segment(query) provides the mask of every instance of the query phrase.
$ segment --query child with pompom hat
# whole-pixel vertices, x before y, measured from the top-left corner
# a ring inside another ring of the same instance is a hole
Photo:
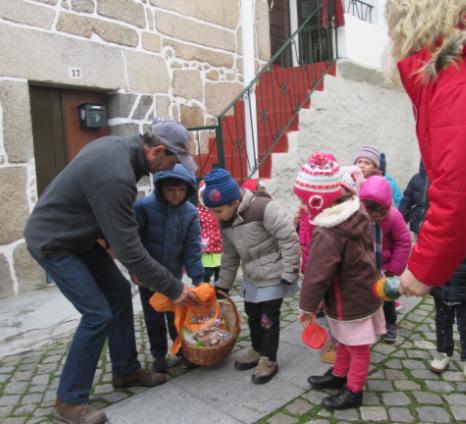
[[[372,292],[372,286],[380,276],[375,263],[369,218],[363,209],[355,192],[347,189],[342,184],[340,167],[333,157],[317,151],[302,168],[295,185],[295,191],[305,199],[314,228],[308,262],[304,275],[299,305],[300,309],[299,320],[306,327],[315,321],[315,316],[319,303],[323,300],[329,328],[338,343],[335,365],[322,376],[310,376],[307,381],[315,388],[339,389],[338,393],[323,399],[322,404],[326,409],[332,410],[359,407],[362,403],[364,386],[366,382],[370,365],[370,347],[376,340],[376,336],[385,333],[385,323],[380,300],[376,299]]]

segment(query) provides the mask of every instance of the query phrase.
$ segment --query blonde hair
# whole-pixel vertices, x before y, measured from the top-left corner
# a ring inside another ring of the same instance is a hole
[[[391,56],[395,62],[408,57],[425,47],[432,49],[432,63],[435,63],[440,52],[453,43],[456,47],[453,57],[458,58],[461,54],[466,37],[464,25],[466,24],[466,0],[387,0],[385,10],[391,44]],[[429,80],[435,78],[439,69],[435,65],[428,67],[427,63],[421,70]],[[443,63],[443,67],[448,66],[451,62]]]

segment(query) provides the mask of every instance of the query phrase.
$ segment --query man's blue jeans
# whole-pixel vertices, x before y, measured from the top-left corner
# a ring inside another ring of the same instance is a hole
[[[108,337],[109,350],[113,375],[122,376],[130,374],[141,368],[137,358],[130,284],[124,277],[108,254],[100,245],[96,244],[92,250],[79,255],[60,256],[44,258],[31,252],[32,255],[53,279],[59,289],[81,314],[82,317],[75,333],[61,376],[57,393],[58,399],[71,404],[89,403],[89,396],[98,362],[106,337]]]

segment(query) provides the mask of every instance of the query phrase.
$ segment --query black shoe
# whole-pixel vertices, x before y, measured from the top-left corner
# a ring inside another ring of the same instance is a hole
[[[196,367],[196,364],[194,364],[186,359],[185,357],[182,357],[177,365],[182,368],[188,370],[192,369]]]
[[[340,392],[336,394],[323,399],[322,406],[328,410],[341,410],[351,408],[356,408],[362,405],[363,395],[363,391],[355,393],[351,391],[345,386]]]
[[[341,388],[345,385],[347,381],[347,377],[337,377],[332,374],[332,367],[322,376],[310,376],[307,380],[310,385],[316,388]]]
[[[168,371],[168,363],[165,357],[156,357],[153,362],[152,365],[152,369],[154,372],[161,373],[167,373]]]

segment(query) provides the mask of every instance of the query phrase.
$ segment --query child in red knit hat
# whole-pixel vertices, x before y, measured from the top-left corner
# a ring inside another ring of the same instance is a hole
[[[205,184],[202,180],[199,184],[198,199],[198,204],[197,208],[199,213],[201,233],[202,261],[205,270],[204,277],[204,282],[210,282],[214,275],[214,282],[218,280],[221,265],[222,245],[222,238],[218,222],[212,211],[205,207],[203,200],[203,192],[205,188]]]
[[[381,302],[372,293],[372,285],[380,276],[375,263],[369,217],[361,207],[359,199],[354,192],[343,187],[338,163],[323,153],[317,151],[302,168],[295,190],[305,195],[314,228],[309,258],[302,285],[299,305],[300,309],[299,322],[306,326],[314,322],[319,303],[323,300],[328,323],[331,332],[338,342],[337,352],[335,365],[322,376],[310,376],[307,381],[315,388],[328,388],[339,389],[338,393],[323,399],[322,404],[326,409],[332,410],[359,407],[362,403],[364,386],[366,382],[370,365],[370,347],[376,340],[377,336],[385,333],[385,324]]]

